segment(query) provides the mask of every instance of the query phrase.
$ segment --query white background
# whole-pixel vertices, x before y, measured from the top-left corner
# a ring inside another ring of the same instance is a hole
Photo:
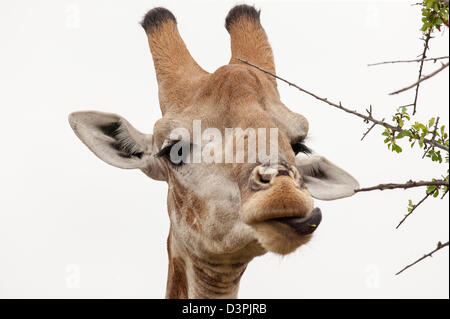
[[[1,118],[0,215],[0,297],[118,297],[159,298],[164,296],[167,271],[166,239],[169,225],[166,209],[167,184],[150,180],[139,171],[121,170],[107,165],[95,157],[74,135],[66,120],[71,111],[93,109],[121,114],[142,132],[151,132],[154,123],[160,116],[155,75],[145,33],[138,24],[142,16],[154,6],[163,5],[176,15],[181,34],[195,59],[210,73],[230,60],[229,37],[224,27],[225,16],[236,1],[58,1],[23,1],[1,0],[0,5],[0,95]],[[399,276],[394,276],[396,271],[434,248],[438,241],[448,241],[448,201],[427,200],[398,231],[394,228],[406,212],[408,199],[421,200],[424,189],[407,190],[361,193],[350,198],[333,202],[317,202],[324,214],[324,220],[310,244],[283,259],[270,253],[251,262],[242,279],[239,297],[244,298],[376,298],[449,297],[449,252],[445,249]],[[417,76],[418,64],[389,65],[369,68],[368,63],[394,59],[414,58],[421,52],[419,7],[407,2],[334,2],[253,1],[262,10],[261,19],[273,47],[278,74],[316,93],[360,111],[373,104],[376,117],[389,117],[397,106],[412,103],[413,91],[390,98],[388,93],[414,82]],[[385,182],[406,182],[409,178],[426,180],[446,172],[441,166],[420,159],[422,152],[408,148],[400,155],[390,153],[383,144],[380,129],[375,129],[362,143],[360,139],[367,127],[363,122],[280,83],[281,100],[293,110],[306,115],[312,128],[308,145],[349,171],[366,187]],[[448,123],[448,69],[422,85],[419,97],[419,118],[426,119],[437,114],[441,115],[441,123]],[[448,55],[448,30],[431,41],[431,56]],[[439,65],[426,64],[424,72],[429,73]]]

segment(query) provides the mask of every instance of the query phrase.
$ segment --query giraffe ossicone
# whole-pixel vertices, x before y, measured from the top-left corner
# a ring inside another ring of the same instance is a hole
[[[165,8],[154,8],[145,15],[142,24],[147,36],[156,74],[162,118],[155,123],[152,134],[141,133],[122,117],[115,114],[92,111],[74,112],[68,118],[75,133],[94,154],[109,164],[123,169],[139,169],[151,178],[168,183],[167,207],[171,225],[168,240],[169,267],[166,294],[166,298],[232,298],[237,296],[240,279],[250,261],[255,257],[266,253],[289,254],[308,241],[321,222],[322,215],[312,199],[331,200],[351,196],[359,186],[355,178],[322,156],[296,153],[310,153],[304,144],[310,126],[305,117],[290,110],[281,102],[275,79],[236,60],[240,57],[275,73],[273,54],[257,10],[252,6],[240,5],[231,9],[226,18],[226,26],[231,38],[231,61],[212,73],[205,72],[191,56],[178,32],[175,16]],[[201,129],[195,124],[201,120]]]

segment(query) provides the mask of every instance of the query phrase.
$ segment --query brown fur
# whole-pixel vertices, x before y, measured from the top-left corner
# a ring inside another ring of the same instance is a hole
[[[173,199],[172,201],[176,207],[176,219],[184,219],[189,226],[195,231],[201,233],[201,225],[199,222],[205,215],[205,208],[203,203],[195,194],[191,192],[180,184],[176,179],[173,174],[170,174],[169,181],[171,188],[169,191],[170,198]]]
[[[167,245],[169,260],[168,275],[166,291],[166,298],[173,299],[184,299],[188,298],[188,288],[186,274],[186,266],[184,260],[178,257],[173,257],[171,250],[171,233],[169,233]]]
[[[190,297],[201,298],[219,298],[236,296],[238,289],[240,280],[247,266],[247,263],[229,261],[225,263],[221,262],[214,263],[205,259],[199,257],[192,253],[184,247],[176,244],[176,241],[171,230],[167,242],[169,262],[168,276],[166,294],[166,298],[175,299],[182,299]]]

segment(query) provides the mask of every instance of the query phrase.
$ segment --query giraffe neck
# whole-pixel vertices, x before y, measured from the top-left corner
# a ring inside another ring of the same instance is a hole
[[[199,258],[190,253],[183,246],[176,242],[170,232],[168,240],[168,247],[169,263],[166,293],[166,298],[236,298],[238,292],[240,279],[245,270],[248,263],[227,263],[229,262],[214,263]]]

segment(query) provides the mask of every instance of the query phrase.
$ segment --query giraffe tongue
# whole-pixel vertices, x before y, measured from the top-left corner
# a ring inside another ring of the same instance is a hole
[[[322,216],[320,208],[315,208],[309,216],[301,218],[302,217],[285,217],[273,219],[289,226],[296,232],[300,234],[305,235],[313,233],[317,228],[322,220]]]

